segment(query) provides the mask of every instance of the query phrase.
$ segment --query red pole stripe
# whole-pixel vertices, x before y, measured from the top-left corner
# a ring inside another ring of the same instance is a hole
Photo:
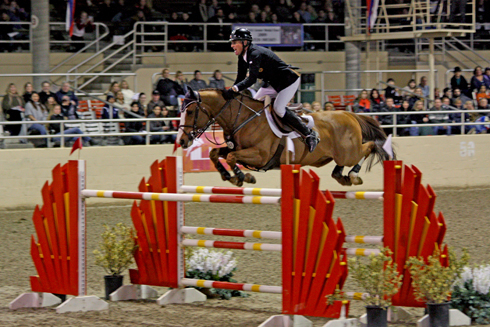
[[[117,198],[132,199],[143,199],[143,195],[142,193],[132,192],[115,192],[117,191],[113,192],[113,198]]]
[[[213,282],[213,288],[223,289],[238,290],[243,290],[244,283],[239,283],[223,282],[215,281],[217,282]]]
[[[330,191],[330,192],[334,198],[342,199],[346,199],[346,191]],[[326,193],[326,192],[327,191],[323,192]]]
[[[218,241],[214,241],[213,246],[213,247],[218,248],[238,249],[245,249],[245,243],[241,242],[236,242]]]
[[[211,195],[209,198],[209,202],[228,203],[243,203],[243,196],[238,196],[218,195]]]
[[[244,230],[225,229],[220,229],[216,228],[212,231],[214,235],[229,236],[244,237]]]
[[[243,192],[243,188],[239,188],[223,187],[213,187],[212,189],[212,193],[216,193],[231,194],[244,194]]]

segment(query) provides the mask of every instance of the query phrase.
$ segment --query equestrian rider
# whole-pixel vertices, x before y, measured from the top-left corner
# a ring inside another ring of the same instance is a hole
[[[230,36],[231,46],[238,57],[238,71],[236,80],[233,87],[223,92],[224,98],[228,100],[234,97],[236,93],[246,89],[254,84],[259,77],[267,84],[258,90],[254,98],[259,99],[266,95],[276,98],[273,107],[277,115],[281,117],[281,121],[304,136],[304,141],[311,153],[314,150],[320,140],[316,131],[307,127],[301,119],[291,111],[286,109],[287,104],[297,91],[300,84],[300,75],[289,66],[274,53],[270,50],[266,48],[252,44],[252,36],[249,30],[244,28],[238,28],[233,30]]]

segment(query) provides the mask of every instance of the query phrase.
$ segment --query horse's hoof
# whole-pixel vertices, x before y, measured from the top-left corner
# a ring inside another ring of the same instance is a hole
[[[357,174],[349,174],[350,180],[353,185],[362,185],[363,183],[362,177],[361,179]]]
[[[341,185],[346,186],[351,186],[353,184],[351,180],[348,176],[342,176],[342,179],[340,181]]]
[[[256,182],[256,180],[254,176],[249,173],[247,173],[246,172],[244,181],[248,183],[255,184]]]

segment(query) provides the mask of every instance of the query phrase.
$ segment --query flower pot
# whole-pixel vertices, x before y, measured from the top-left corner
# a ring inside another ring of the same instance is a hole
[[[105,299],[108,300],[110,299],[110,294],[115,291],[123,285],[123,276],[121,275],[106,275],[105,277],[104,275],[105,285]]]
[[[430,327],[449,327],[449,316],[450,302],[445,302],[443,303],[427,303],[427,307],[429,316]]]
[[[387,314],[388,310],[384,308],[376,306],[366,306],[367,314],[367,326],[370,327],[387,327]]]

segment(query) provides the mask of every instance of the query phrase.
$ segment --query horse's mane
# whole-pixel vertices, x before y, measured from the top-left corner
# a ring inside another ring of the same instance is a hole
[[[258,100],[249,95],[241,93],[239,93],[240,95],[245,97],[252,101],[258,103],[262,103],[262,105],[264,101]],[[222,93],[224,90],[223,89],[213,88],[207,88],[199,90],[199,92],[204,91],[215,91],[222,94]]]

